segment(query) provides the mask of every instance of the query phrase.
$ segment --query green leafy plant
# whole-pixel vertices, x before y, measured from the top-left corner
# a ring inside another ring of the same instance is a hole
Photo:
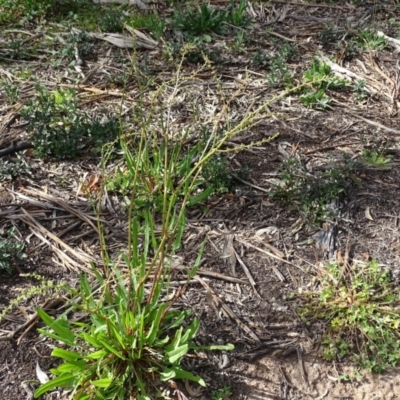
[[[166,24],[164,19],[154,13],[142,14],[140,13],[136,13],[130,17],[127,22],[128,25],[135,29],[146,29],[152,34],[155,39],[158,39],[162,37],[165,29]]]
[[[342,360],[346,357],[350,357],[360,367],[373,372],[382,372],[398,363],[400,359],[400,317],[398,312],[400,293],[398,285],[391,279],[388,271],[381,268],[375,259],[360,266],[340,266],[336,264],[329,264],[324,274],[320,280],[320,288],[318,292],[305,293],[301,295],[304,303],[300,310],[300,314],[307,324],[325,321],[326,329],[322,344],[324,349],[323,356],[328,360]]]
[[[338,200],[349,184],[349,176],[354,167],[345,159],[342,164],[338,163],[334,163],[326,168],[326,171],[312,174],[306,170],[299,160],[290,158],[285,160],[281,170],[282,176],[281,180],[271,192],[271,197],[286,201],[292,210],[297,211],[304,222],[311,226],[317,226],[326,221],[336,216],[336,211],[332,209],[331,205],[332,201]]]
[[[104,115],[91,118],[79,109],[78,97],[74,91],[60,89],[53,92],[47,91],[44,87],[38,86],[36,98],[28,103],[21,111],[21,115],[29,121],[27,129],[32,135],[31,141],[35,147],[36,154],[40,157],[51,157],[57,159],[72,159],[76,157],[89,147],[97,149],[106,143],[111,142],[117,138],[119,133],[119,124],[117,119],[108,117]]]
[[[10,180],[14,179],[23,175],[29,175],[31,171],[29,166],[23,158],[19,157],[9,160],[3,161],[0,165],[0,181],[6,180]]]
[[[337,90],[344,88],[348,85],[347,81],[337,78],[331,71],[330,66],[323,61],[321,61],[315,58],[307,71],[304,72],[303,77],[304,82],[309,85],[314,89],[308,91],[300,97],[300,102],[308,106],[324,109],[330,101],[330,98],[325,95],[326,91],[330,89]]]
[[[21,24],[25,21],[30,21],[40,19],[46,16],[47,13],[54,5],[55,0],[43,0],[39,1],[33,0],[17,0],[13,1],[5,0],[1,0],[0,5],[0,23],[11,21],[19,21]]]
[[[55,377],[40,387],[35,393],[35,398],[57,387],[73,388],[72,397],[77,400],[92,398],[101,399],[124,399],[130,396],[140,399],[149,399],[162,392],[162,382],[178,379],[187,379],[205,386],[203,379],[187,370],[182,366],[182,359],[191,350],[200,348],[192,342],[199,329],[199,321],[195,318],[187,322],[191,312],[175,310],[169,303],[164,301],[164,279],[159,279],[149,295],[143,284],[149,274],[144,261],[148,254],[136,252],[130,259],[124,258],[129,268],[130,276],[123,275],[117,266],[111,267],[107,281],[94,269],[97,284],[101,287],[96,292],[92,289],[95,285],[83,275],[80,280],[80,295],[84,302],[79,308],[90,316],[90,322],[71,323],[65,318],[54,319],[42,310],[38,308],[38,314],[50,329],[41,329],[40,332],[67,345],[69,349],[55,348],[51,355],[63,359],[63,363],[51,370]],[[145,239],[145,253],[150,246],[151,234],[148,230]],[[139,235],[139,225],[134,222],[132,234]],[[228,349],[232,346],[212,346],[208,349]]]
[[[209,33],[214,33],[223,34],[227,32],[227,28],[226,24],[228,17],[228,12],[208,7],[204,2],[198,8],[187,8],[185,11],[180,8],[175,8],[172,20],[173,27],[186,33],[193,36],[198,36]]]
[[[279,48],[279,49],[275,55],[270,61],[269,66],[270,73],[268,75],[268,80],[269,84],[273,87],[285,86],[289,86],[292,82],[292,75],[289,68],[287,64],[297,53],[297,47],[298,46],[284,42]]]
[[[354,97],[359,101],[365,100],[368,96],[368,92],[366,90],[366,81],[362,79],[360,79],[355,82],[353,86]]]
[[[366,143],[363,137],[361,135],[360,139],[363,144],[364,148],[361,152],[361,160],[364,165],[381,169],[391,169],[391,161],[393,160],[393,156],[388,153],[388,149],[392,143],[384,138],[373,143]]]
[[[123,14],[122,10],[118,9],[111,9],[101,15],[99,19],[99,26],[102,31],[110,33],[114,32],[118,33],[123,31],[125,22],[127,18]]]
[[[376,31],[372,30],[363,30],[357,34],[357,41],[360,47],[365,49],[378,50],[383,50],[387,45],[387,39],[384,37],[378,35]]]
[[[19,98],[19,92],[18,87],[15,83],[11,83],[7,80],[2,78],[1,83],[2,87],[7,97],[7,102],[10,104],[15,104],[18,102]]]
[[[226,385],[220,389],[212,390],[211,392],[212,400],[225,400],[229,399],[232,395],[232,392],[230,386]]]
[[[239,51],[237,52],[243,53],[245,50],[245,45],[244,47],[245,41],[245,33],[243,30],[239,30],[236,35],[233,43],[230,47],[234,50]]]
[[[228,22],[236,27],[243,27],[247,26],[250,22],[251,20],[246,14],[247,4],[246,0],[241,0],[237,3],[236,1],[232,0],[231,0],[230,5],[231,9],[229,13],[228,14]]]
[[[386,154],[385,155],[385,151],[384,151],[377,149],[371,149],[367,150],[363,150],[361,153],[362,159],[367,165],[375,167],[385,167],[390,168],[393,157],[392,155]]]
[[[25,246],[22,242],[18,241],[15,237],[13,227],[3,234],[0,238],[0,272],[3,270],[11,274],[13,262],[17,261],[21,261],[28,256],[26,254],[24,251]]]
[[[220,194],[225,193],[231,190],[233,186],[232,177],[229,169],[227,164],[227,160],[218,155],[210,159],[208,163],[206,163],[202,172],[201,178],[198,183],[198,187],[203,189],[205,194]]]
[[[320,89],[316,91],[309,91],[304,94],[300,97],[300,102],[305,105],[316,109],[321,110],[325,109],[332,99],[328,96],[325,94],[325,90],[324,89]]]
[[[325,90],[332,89],[336,90],[344,88],[348,85],[347,81],[336,77],[332,72],[330,66],[323,61],[321,61],[316,58],[314,58],[308,70],[304,71],[303,78],[305,82],[310,84],[314,87],[318,89],[323,89]]]

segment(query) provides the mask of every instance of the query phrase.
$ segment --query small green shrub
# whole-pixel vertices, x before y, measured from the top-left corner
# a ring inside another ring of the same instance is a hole
[[[398,284],[391,279],[388,271],[381,268],[375,259],[359,267],[341,266],[334,264],[329,264],[320,282],[320,288],[318,292],[305,293],[301,295],[303,303],[299,313],[305,322],[309,324],[325,322],[326,329],[322,344],[324,349],[323,356],[328,360],[342,360],[346,357],[350,357],[360,367],[373,372],[382,372],[398,363],[400,359],[400,317],[398,311],[399,307],[400,291]]]
[[[23,158],[17,157],[10,160],[3,161],[0,165],[0,181],[8,180],[12,180],[23,175],[30,175],[31,171],[29,166]]]
[[[0,272],[4,270],[8,273],[12,273],[13,262],[22,260],[27,257],[26,253],[24,251],[25,246],[15,238],[14,233],[14,229],[12,228],[7,231],[3,237],[0,237]]]
[[[104,144],[115,140],[119,133],[119,124],[117,119],[104,116],[90,117],[79,109],[78,97],[74,91],[61,89],[51,92],[39,86],[37,90],[36,98],[28,103],[21,111],[21,115],[28,121],[27,131],[33,134],[31,140],[35,148],[35,153],[40,157],[49,157],[57,159],[74,159],[89,147],[96,150]]]
[[[99,19],[99,25],[100,29],[104,32],[111,33],[119,33],[123,31],[124,27],[124,24],[128,18],[123,14],[122,10],[109,9],[104,12]]]
[[[289,43],[284,42],[279,48],[279,49],[275,55],[270,61],[269,66],[270,73],[267,75],[269,84],[273,87],[285,86],[289,86],[292,82],[292,75],[289,68],[287,63],[297,54],[297,46]]]

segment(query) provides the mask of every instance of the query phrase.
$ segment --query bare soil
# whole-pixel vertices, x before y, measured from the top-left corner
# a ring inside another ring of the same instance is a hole
[[[311,174],[330,165],[331,160],[341,160],[344,152],[352,160],[359,162],[361,149],[388,141],[388,153],[394,156],[389,168],[361,168],[343,195],[345,218],[337,221],[333,257],[338,260],[346,257],[351,264],[375,258],[399,280],[400,274],[399,260],[400,126],[396,95],[393,103],[398,55],[390,45],[383,50],[364,50],[350,59],[341,55],[347,45],[345,33],[366,21],[390,37],[397,37],[400,29],[400,9],[395,1],[367,2],[357,7],[344,1],[322,4],[273,1],[269,4],[253,4],[249,10],[254,19],[246,34],[250,43],[243,53],[230,48],[235,38],[216,38],[208,48],[222,55],[214,64],[225,84],[227,96],[243,84],[241,94],[231,105],[233,115],[243,115],[250,109],[283,92],[282,88],[269,88],[264,78],[269,66],[255,63],[251,48],[263,50],[268,60],[285,40],[298,45],[299,53],[289,66],[296,82],[318,52],[334,57],[342,67],[365,79],[371,92],[365,100],[357,101],[352,90],[328,93],[333,99],[327,109],[319,111],[303,107],[294,93],[270,105],[270,116],[240,135],[230,144],[238,147],[280,133],[271,143],[229,154],[229,166],[236,177],[244,167],[249,171],[246,176],[235,180],[235,189],[228,193],[214,196],[202,207],[189,211],[187,230],[180,256],[182,265],[192,265],[204,237],[208,241],[197,279],[190,284],[180,300],[182,307],[191,307],[202,323],[199,341],[206,343],[235,343],[235,350],[226,354],[205,354],[190,366],[206,380],[208,387],[197,398],[212,399],[211,390],[230,385],[233,399],[320,399],[387,400],[400,398],[400,380],[397,367],[379,376],[363,371],[361,378],[343,381],[341,375],[356,376],[355,368],[345,361],[330,364],[322,359],[319,343],[322,333],[321,327],[305,327],[297,313],[297,305],[290,295],[307,287],[328,260],[327,249],[308,239],[325,228],[299,223],[299,214],[286,203],[272,198],[269,193],[287,155],[297,155]],[[97,232],[84,216],[96,219],[90,200],[80,188],[102,174],[97,157],[87,155],[74,162],[39,161],[30,151],[21,155],[31,167],[31,175],[0,182],[0,223],[2,229],[16,228],[17,236],[25,242],[28,259],[14,265],[13,275],[0,274],[0,310],[7,306],[22,290],[37,285],[37,280],[20,274],[34,272],[56,283],[62,281],[74,286],[78,275],[100,252]],[[56,314],[59,307],[40,296],[35,296],[11,310],[0,324],[0,399],[30,399],[37,362],[45,372],[57,363],[50,355],[53,343],[42,339],[36,331],[35,307],[41,306]],[[121,70],[120,60],[131,56],[109,44],[95,42],[96,51],[81,68],[85,81],[78,89],[84,94],[98,90],[87,106],[94,114],[101,107],[114,108],[128,92],[123,108],[128,111],[138,95],[137,83],[133,78],[124,90],[111,86],[106,76]],[[181,127],[192,122],[193,115],[188,104],[198,98],[211,106],[216,99],[212,71],[206,70],[197,76],[198,81],[186,83],[182,92],[183,99],[173,110]],[[2,73],[15,78],[17,71],[30,66],[34,78],[53,88],[59,84],[60,69],[55,70],[48,54],[39,50],[39,59],[18,60],[5,57],[0,59]],[[0,149],[29,139],[17,105],[12,106],[2,91],[0,99]],[[111,249],[116,252],[126,247],[126,215],[118,197],[111,195],[103,205],[102,215]],[[156,49],[139,51],[137,56],[161,82],[170,78],[167,64],[163,64],[161,43]],[[342,41],[323,45],[321,35],[328,26],[343,29]],[[34,96],[34,79],[19,82],[24,104]],[[181,389],[191,399],[196,398],[195,389],[182,384]],[[191,74],[199,66],[189,62],[184,65],[184,73]],[[47,394],[46,399],[66,398],[66,393]],[[159,6],[161,15],[170,15],[171,9]],[[0,158],[0,162],[12,161],[14,155]],[[34,26],[26,22],[25,30],[33,30]],[[181,275],[178,271],[174,279],[178,282]],[[64,84],[72,85],[67,76]],[[249,284],[249,274],[255,285]]]

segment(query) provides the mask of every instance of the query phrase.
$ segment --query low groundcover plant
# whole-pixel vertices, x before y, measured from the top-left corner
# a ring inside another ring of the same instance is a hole
[[[400,339],[399,297],[400,293],[398,285],[392,280],[388,271],[381,268],[376,260],[372,260],[360,266],[341,266],[335,263],[329,264],[320,283],[321,287],[319,292],[305,293],[301,295],[304,301],[300,314],[307,324],[326,322],[325,334],[322,341],[324,358],[328,360],[341,360],[347,357],[355,361],[357,366],[373,372],[382,372],[400,362]]]

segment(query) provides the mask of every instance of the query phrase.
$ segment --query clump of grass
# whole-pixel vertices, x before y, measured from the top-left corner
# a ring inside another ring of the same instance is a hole
[[[198,7],[189,7],[185,9],[179,8],[175,8],[172,23],[173,27],[187,34],[189,38],[198,37],[207,34],[213,33],[220,34],[227,34],[230,30],[230,26],[240,27],[243,28],[251,21],[246,15],[246,9],[247,5],[245,0],[240,0],[237,5],[232,0],[230,9],[228,11],[210,7],[204,2]]]
[[[348,358],[352,359],[358,367],[374,372],[384,372],[387,368],[397,365],[400,359],[400,317],[398,311],[399,306],[400,290],[397,284],[391,279],[389,271],[382,269],[376,259],[358,266],[341,266],[335,263],[327,265],[326,271],[320,279],[319,291],[303,293],[301,297],[303,304],[300,310],[300,315],[307,324],[319,323],[324,322],[326,331],[322,340],[324,358],[333,361],[338,361]]]
[[[147,14],[139,13],[135,13],[127,19],[127,25],[128,25],[135,29],[147,29],[152,35],[156,39],[160,39],[163,35],[166,25],[165,19],[154,13],[145,13]]]

